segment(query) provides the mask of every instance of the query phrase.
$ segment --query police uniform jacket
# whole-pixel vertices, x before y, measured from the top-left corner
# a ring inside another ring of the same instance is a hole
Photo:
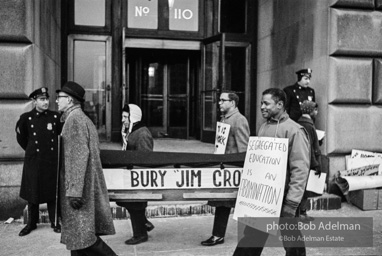
[[[84,113],[78,104],[65,111],[61,119],[65,122],[62,129],[63,159],[60,174],[60,196],[62,224],[61,242],[65,244],[68,250],[77,250],[86,248],[94,244],[97,239],[96,235],[108,235],[115,234],[106,184],[101,163],[99,146],[98,133],[93,123]],[[80,209],[76,210],[71,207],[68,197],[81,197],[85,203]]]
[[[298,205],[299,205],[305,190],[310,164],[310,148],[308,136],[306,130],[300,125],[290,119],[287,113],[283,113],[279,120],[273,119],[269,120],[261,125],[258,136],[265,137],[284,138],[288,138],[288,161],[286,173],[286,180],[284,194],[284,200],[283,205],[287,205],[297,210]]]
[[[223,115],[221,119],[221,122],[225,123],[230,125],[230,129],[226,147],[225,154],[229,154],[245,152],[247,149],[248,142],[250,134],[250,131],[247,119],[241,114],[237,108],[229,114]],[[218,206],[235,207],[235,201],[209,201],[208,204],[212,206]]]
[[[302,114],[300,105],[306,100],[313,101],[315,102],[315,93],[314,89],[310,87],[306,87],[306,88],[301,86],[296,82],[295,84],[284,88],[287,98],[286,110],[289,116],[293,121],[297,122],[299,118],[300,118]]]
[[[56,191],[57,169],[58,152],[57,154],[58,136],[60,133],[60,114],[56,112],[48,110],[40,112],[34,108],[32,111],[22,114],[16,125],[16,130],[17,140],[19,144],[25,151],[25,157],[23,169],[20,193],[20,197],[34,204],[39,204],[55,200]]]

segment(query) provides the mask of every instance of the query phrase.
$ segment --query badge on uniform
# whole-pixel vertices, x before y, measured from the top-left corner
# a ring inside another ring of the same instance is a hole
[[[313,100],[313,97],[312,96],[308,96],[308,100],[311,101]]]
[[[48,123],[47,125],[47,129],[50,130],[52,130],[53,126],[52,128],[52,123]]]

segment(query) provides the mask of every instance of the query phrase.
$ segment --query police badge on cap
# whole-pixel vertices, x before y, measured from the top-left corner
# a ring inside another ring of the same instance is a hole
[[[312,69],[308,68],[306,69],[302,69],[296,72],[297,76],[298,76],[298,80],[300,80],[302,77],[306,76],[310,78],[311,78],[312,74]]]
[[[29,96],[29,98],[33,99],[37,99],[39,97],[44,96],[49,97],[48,90],[46,87],[41,87],[43,88],[40,88],[32,92]]]

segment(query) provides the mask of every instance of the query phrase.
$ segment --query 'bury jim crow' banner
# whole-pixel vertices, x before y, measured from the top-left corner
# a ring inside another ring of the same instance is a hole
[[[157,168],[153,169],[104,169],[104,174],[108,190],[130,190],[145,189],[149,190],[158,189],[191,189],[214,188],[235,188],[239,187],[242,168],[227,168],[223,169],[217,168]]]
[[[288,139],[280,138],[254,137],[250,137],[243,169],[242,177],[238,192],[234,215],[234,219],[242,222],[248,220],[249,222],[252,218],[241,218],[244,217],[279,217],[280,215],[285,184],[288,153]],[[244,223],[244,224],[252,226],[251,223]]]

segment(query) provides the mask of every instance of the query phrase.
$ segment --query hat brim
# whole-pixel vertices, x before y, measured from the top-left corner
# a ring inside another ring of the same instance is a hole
[[[73,93],[73,92],[64,87],[65,88],[56,90],[56,93],[63,92],[64,92],[80,101],[80,102],[84,102],[86,100],[83,98],[81,98]]]

